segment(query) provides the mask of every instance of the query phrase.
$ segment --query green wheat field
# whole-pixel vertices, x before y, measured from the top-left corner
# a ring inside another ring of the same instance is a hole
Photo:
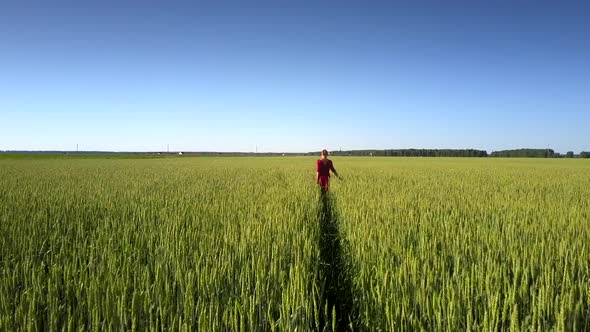
[[[336,157],[332,159],[343,180],[333,179],[329,193],[323,196],[315,183],[315,157],[275,157],[57,158],[0,156],[0,330],[61,330],[301,331],[316,330],[421,331],[485,331],[590,330],[590,160]]]

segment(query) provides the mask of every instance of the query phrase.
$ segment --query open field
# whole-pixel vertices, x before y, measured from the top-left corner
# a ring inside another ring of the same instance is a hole
[[[349,180],[335,187],[347,262],[350,272],[361,327],[397,330],[403,327],[413,330],[514,330],[529,328],[533,330],[588,330],[590,326],[590,205],[590,163],[581,161],[533,160],[500,160],[432,159],[396,160],[381,159],[376,161],[353,160],[346,166]]]
[[[336,157],[333,162],[345,180],[334,180],[329,196],[323,197],[316,187],[314,157],[185,157],[109,159],[105,158],[0,158],[0,330],[32,329],[67,330],[130,330],[160,329],[216,331],[231,330],[329,330],[350,327],[363,330],[590,330],[590,160],[570,160],[390,158]]]

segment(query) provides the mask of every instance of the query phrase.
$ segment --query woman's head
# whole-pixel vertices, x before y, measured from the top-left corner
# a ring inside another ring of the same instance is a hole
[[[323,149],[321,153],[322,158],[323,157],[327,157],[328,155],[328,151],[325,149]]]

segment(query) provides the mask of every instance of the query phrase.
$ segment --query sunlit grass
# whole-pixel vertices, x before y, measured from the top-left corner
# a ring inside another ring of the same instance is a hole
[[[186,330],[291,330],[297,327],[308,328],[317,323],[315,311],[317,256],[316,191],[306,169],[296,157],[289,164],[270,159],[249,160],[228,158],[158,160],[76,160],[2,161],[0,165],[0,258],[0,329],[11,330],[23,327],[42,329],[160,329],[164,327]]]
[[[355,159],[343,162],[340,171],[349,175],[348,181],[336,184],[346,260],[354,278],[355,302],[359,309],[359,322],[364,328],[390,330],[549,330],[586,330],[590,328],[590,202],[590,163],[582,160],[491,160],[457,159],[376,159]]]
[[[260,330],[301,331],[349,325],[368,330],[589,330],[590,326],[590,161],[582,160],[387,158],[334,157],[335,165],[345,180],[332,180],[330,211],[323,209],[315,179],[314,158],[285,157],[255,158],[176,157],[159,159],[0,159],[0,330],[137,330],[156,329],[216,331]],[[341,301],[351,305],[345,314],[327,306]]]

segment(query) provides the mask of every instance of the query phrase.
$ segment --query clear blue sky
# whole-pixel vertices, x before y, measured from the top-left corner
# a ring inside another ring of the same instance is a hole
[[[260,151],[316,151],[320,149],[407,148],[475,148],[491,150],[526,147],[551,147],[560,152],[590,150],[590,3],[561,1],[314,1],[91,1],[23,1],[3,1],[0,6],[0,150],[17,149],[46,150],[73,150],[78,143],[83,150],[147,151],[164,150],[169,143],[171,150],[254,151],[257,144]]]

